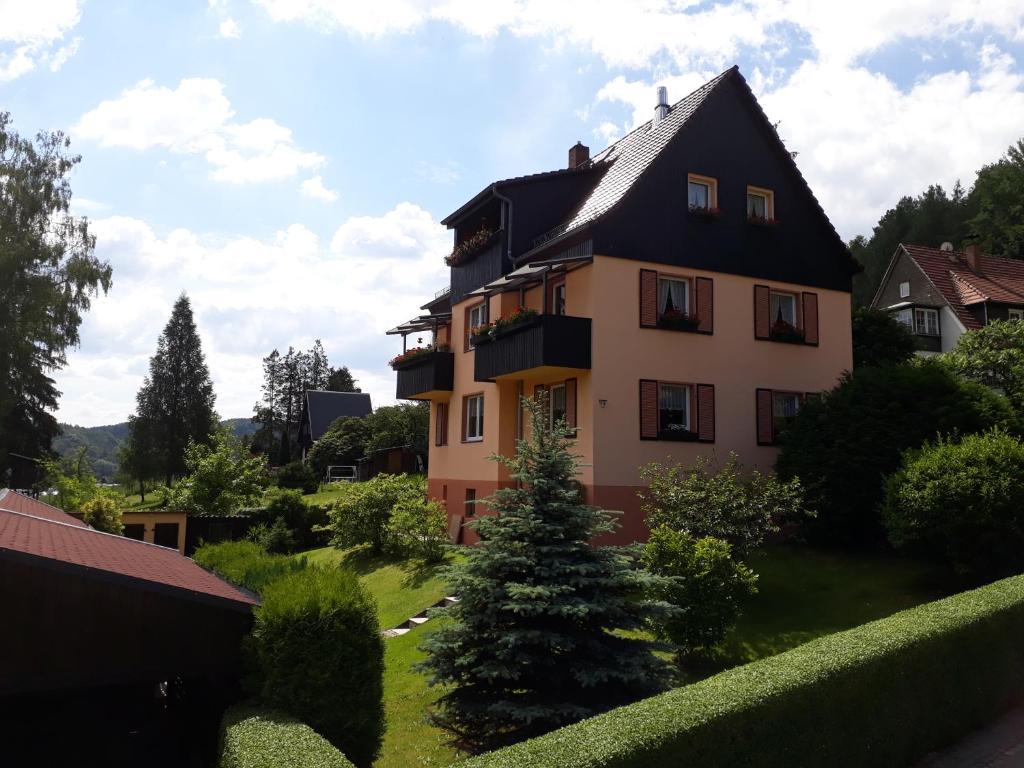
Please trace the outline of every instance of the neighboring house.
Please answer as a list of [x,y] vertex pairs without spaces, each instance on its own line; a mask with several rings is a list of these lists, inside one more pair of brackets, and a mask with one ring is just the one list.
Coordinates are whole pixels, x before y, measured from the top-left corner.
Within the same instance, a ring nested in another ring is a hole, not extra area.
[[957,252],[949,242],[938,248],[900,243],[892,258],[871,306],[891,313],[914,333],[921,355],[950,351],[964,332],[981,328],[992,320],[1024,320],[1024,262],[984,255],[975,244]]
[[364,417],[373,412],[369,393],[340,392],[317,390],[306,390],[299,426],[298,438],[303,460],[313,445],[328,429],[335,420],[345,417]]
[[[123,536],[129,538],[178,550],[182,554],[186,554],[186,538],[188,519],[187,513],[181,511],[153,509],[142,511],[122,510]],[[68,513],[80,521],[82,513]]]
[[0,678],[0,701],[10,704],[10,696],[31,694],[35,703],[47,701],[39,696],[87,696],[130,686],[146,686],[150,700],[156,684],[179,677],[197,684],[234,685],[240,673],[240,642],[251,626],[251,609],[259,601],[171,549],[97,531],[59,509],[10,490],[0,489],[0,602],[4,607],[4,622],[9,631],[0,632],[0,656],[8,661]]
[[[819,205],[743,77],[733,67],[670,107],[661,88],[654,118],[592,158],[581,143],[570,148],[568,168],[494,182],[443,221],[454,232],[450,292],[423,307],[428,313],[388,332],[405,336],[431,332],[441,349],[419,354],[412,350],[396,361],[398,397],[432,401],[428,492],[447,505],[451,526],[465,542],[476,538],[458,523],[477,512],[476,501],[511,483],[507,470],[487,456],[512,453],[525,425],[518,397],[547,391],[552,419],[563,418],[575,432],[574,451],[581,456],[581,482],[587,502],[624,513],[616,541],[642,540],[647,534],[640,510],[640,466],[670,459],[690,466],[699,455],[724,459],[734,450],[747,465],[769,470],[776,460],[778,431],[799,409],[806,394],[828,389],[851,364],[851,277],[859,268]],[[498,331],[475,337],[471,329],[504,319]]]

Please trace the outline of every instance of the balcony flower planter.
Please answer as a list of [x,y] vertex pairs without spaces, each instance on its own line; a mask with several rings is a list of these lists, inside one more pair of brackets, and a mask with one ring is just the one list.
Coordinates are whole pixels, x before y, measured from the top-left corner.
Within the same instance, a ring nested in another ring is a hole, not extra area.
[[800,344],[805,344],[805,338],[804,331],[784,321],[776,321],[772,326],[770,330],[770,336],[771,340],[787,343]]
[[771,228],[777,226],[778,222],[777,219],[757,216],[748,216],[748,223],[755,226],[767,227]]
[[450,267],[458,267],[472,260],[489,247],[497,240],[500,230],[494,230],[482,229],[455,247],[451,253],[445,257],[445,264]]
[[698,330],[700,323],[700,319],[695,315],[685,313],[679,310],[671,309],[659,315],[657,322],[657,327],[670,330],[694,332]]
[[512,313],[491,323],[473,328],[470,334],[473,345],[485,344],[506,335],[517,331],[536,323],[540,314],[535,310],[517,307]]
[[721,209],[716,207],[707,207],[690,205],[689,210],[690,215],[696,218],[708,220],[713,220],[719,218],[721,214]]
[[660,429],[658,433],[658,439],[665,441],[690,442],[696,442],[700,436],[696,433],[680,426],[677,430],[672,428],[664,429]]
[[411,367],[425,359],[434,352],[450,352],[450,346],[446,344],[435,346],[419,347],[410,349],[392,359],[389,364],[393,370],[400,370]]

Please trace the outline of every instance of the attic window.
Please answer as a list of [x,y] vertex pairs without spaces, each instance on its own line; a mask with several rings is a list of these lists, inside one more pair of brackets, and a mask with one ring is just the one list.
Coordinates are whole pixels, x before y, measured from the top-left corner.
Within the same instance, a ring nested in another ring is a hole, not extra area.
[[904,281],[899,283],[899,298],[908,298],[910,295],[910,281]]
[[714,178],[693,174],[688,174],[688,182],[687,201],[689,210],[697,212],[709,212],[717,210],[717,182]]
[[774,203],[774,192],[768,189],[748,186],[746,202],[748,220],[753,223],[762,224],[774,224],[775,220]]

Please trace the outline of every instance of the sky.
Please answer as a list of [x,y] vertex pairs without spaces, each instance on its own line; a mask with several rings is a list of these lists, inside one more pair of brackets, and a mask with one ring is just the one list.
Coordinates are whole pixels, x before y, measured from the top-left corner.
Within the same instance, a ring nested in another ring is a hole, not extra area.
[[402,343],[383,331],[409,318],[449,280],[443,257],[452,248],[452,234],[438,222],[495,179],[564,167],[569,147],[580,139],[595,153],[653,114],[655,86],[666,85],[672,102],[737,63],[842,237],[865,234],[902,195],[921,193],[931,183],[972,185],[976,169],[995,160],[1024,133],[1024,3],[1019,0],[764,0],[715,3],[680,0],[181,0],[169,4],[119,0],[0,0],[0,105],[23,136],[42,130],[65,130],[82,161],[73,173],[74,213],[90,218],[99,256],[113,266],[113,288],[92,303],[66,368],[54,373],[61,396],[58,419],[87,427],[126,420],[175,298],[184,290],[191,298],[222,418],[249,416],[261,390],[261,359],[274,348],[307,348],[319,337],[333,365],[347,365],[377,407],[394,402],[394,375],[386,364]]

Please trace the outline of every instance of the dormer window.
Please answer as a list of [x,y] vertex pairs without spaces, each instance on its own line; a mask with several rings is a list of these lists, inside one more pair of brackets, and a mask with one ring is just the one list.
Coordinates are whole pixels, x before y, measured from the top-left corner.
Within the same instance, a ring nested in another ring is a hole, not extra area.
[[747,217],[750,222],[761,224],[771,224],[775,222],[774,201],[774,193],[769,189],[747,186]]
[[908,298],[910,295],[910,281],[904,281],[899,283],[899,298]]
[[690,211],[699,212],[713,212],[717,210],[717,182],[714,178],[693,174],[688,174],[688,207]]

